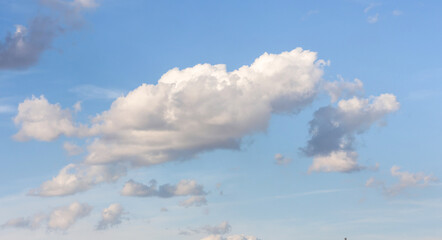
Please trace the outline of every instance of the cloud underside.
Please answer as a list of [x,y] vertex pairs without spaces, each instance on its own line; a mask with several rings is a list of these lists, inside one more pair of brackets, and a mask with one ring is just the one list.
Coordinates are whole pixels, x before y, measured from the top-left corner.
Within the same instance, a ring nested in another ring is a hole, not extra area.
[[314,113],[314,118],[310,123],[310,133],[311,137],[306,147],[301,150],[307,155],[313,157],[313,163],[308,171],[339,172],[349,172],[361,170],[366,167],[359,165],[357,161],[358,155],[354,148],[355,135],[361,134],[367,130],[375,123],[381,123],[385,116],[399,109],[399,104],[393,94],[383,94],[382,95],[365,98],[354,97],[346,100],[340,100],[336,106],[329,106],[321,108]]
[[[322,85],[323,66],[327,63],[317,59],[317,53],[297,48],[291,51],[278,54],[264,54],[259,57],[249,66],[243,66],[236,70],[228,72],[225,65],[199,64],[193,67],[182,69],[174,68],[163,75],[156,85],[144,84],[113,102],[110,109],[99,114],[87,124],[76,124],[71,115],[78,110],[62,109],[59,104],[50,104],[44,96],[30,98],[20,104],[14,122],[20,129],[14,138],[21,141],[33,139],[44,141],[51,141],[61,136],[85,138],[89,139],[84,163],[69,165],[70,171],[61,170],[59,175],[46,182],[38,189],[34,190],[31,194],[47,196],[67,195],[86,190],[98,183],[115,181],[113,177],[93,176],[99,173],[98,168],[118,169],[116,177],[123,176],[127,167],[148,166],[171,161],[190,159],[203,152],[219,149],[240,149],[242,137],[266,130],[270,119],[273,114],[297,113],[310,104],[316,97]],[[392,94],[384,94],[366,99],[355,97],[318,110],[310,125],[312,137],[304,151],[315,159],[310,171],[337,171],[346,172],[353,171],[359,167],[356,162],[356,153],[352,147],[353,137],[398,108],[398,103]],[[326,85],[327,90],[332,97],[345,96],[362,88],[362,84],[358,79],[354,83],[347,84],[340,82]],[[196,196],[182,204],[204,204],[204,199]],[[66,184],[69,191],[61,190],[56,188],[66,188]]]
[[169,184],[165,184],[158,186],[155,180],[150,181],[149,186],[132,180],[127,181],[121,191],[121,195],[125,196],[148,197],[153,197],[168,198],[175,197],[188,196],[189,198],[180,202],[180,206],[186,207],[195,206],[199,207],[207,204],[207,201],[205,197],[207,193],[202,185],[198,184],[195,180],[186,180],[182,180],[174,185]]
[[21,25],[15,25],[16,28],[14,33],[9,33],[4,40],[0,42],[0,70],[10,70],[25,69],[37,63],[42,54],[51,47],[53,40],[59,35],[73,27],[77,28],[81,25],[82,19],[81,14],[83,10],[93,8],[97,6],[94,0],[75,0],[71,1],[53,0],[41,0],[40,3],[55,10],[55,14],[61,16],[57,18],[41,16],[34,17],[30,22],[28,27]]

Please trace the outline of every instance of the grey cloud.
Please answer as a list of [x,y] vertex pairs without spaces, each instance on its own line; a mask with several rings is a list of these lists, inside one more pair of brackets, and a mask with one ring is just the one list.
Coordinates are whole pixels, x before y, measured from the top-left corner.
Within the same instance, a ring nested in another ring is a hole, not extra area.
[[16,25],[16,32],[8,34],[4,41],[0,43],[0,70],[9,69],[24,69],[33,65],[39,60],[40,56],[45,50],[49,49],[54,38],[62,32],[62,30],[58,25],[56,21],[47,17],[37,17],[30,21],[29,28],[20,25]]
[[16,29],[14,33],[8,33],[4,40],[0,42],[0,70],[20,70],[28,68],[37,63],[42,54],[47,50],[51,48],[51,44],[56,37],[67,30],[66,26],[71,27],[76,27],[80,26],[82,10],[96,6],[94,1],[82,0],[75,0],[70,2],[59,0],[41,0],[40,2],[44,5],[50,6],[62,15],[64,20],[60,21],[56,18],[44,16],[37,16],[31,20],[28,27],[21,25],[16,25]]
[[130,180],[126,183],[121,191],[121,195],[126,196],[151,197],[169,198],[177,196],[200,196],[207,195],[207,192],[204,191],[204,187],[193,180],[182,180],[178,183],[174,185],[166,184],[160,185],[158,188],[156,180],[151,180],[149,184],[147,185],[133,181],[134,180]]

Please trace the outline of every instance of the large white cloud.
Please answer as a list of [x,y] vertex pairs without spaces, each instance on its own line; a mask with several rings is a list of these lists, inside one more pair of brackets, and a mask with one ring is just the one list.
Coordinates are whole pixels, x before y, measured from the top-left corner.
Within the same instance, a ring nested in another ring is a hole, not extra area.
[[188,159],[201,152],[221,148],[237,149],[243,136],[265,130],[272,113],[296,112],[311,102],[317,93],[317,87],[323,73],[322,68],[323,61],[318,61],[315,53],[298,48],[292,51],[279,54],[263,54],[251,66],[245,66],[228,73],[225,65],[216,65],[202,64],[182,70],[175,68],[164,74],[156,85],[144,84],[126,95],[115,100],[110,109],[96,117],[90,132],[99,136],[88,148],[89,152],[85,162],[92,164],[122,161],[129,161],[137,165],[150,165],[177,159]]
[[383,119],[386,115],[399,109],[399,104],[393,94],[382,94],[382,95],[365,98],[354,97],[346,100],[340,100],[336,106],[329,106],[321,108],[315,112],[314,118],[310,123],[310,130],[311,138],[308,142],[308,145],[302,150],[309,156],[313,156],[313,163],[308,171],[339,172],[348,172],[360,170],[362,167],[357,162],[358,155],[353,146],[356,134],[361,134],[373,125]]

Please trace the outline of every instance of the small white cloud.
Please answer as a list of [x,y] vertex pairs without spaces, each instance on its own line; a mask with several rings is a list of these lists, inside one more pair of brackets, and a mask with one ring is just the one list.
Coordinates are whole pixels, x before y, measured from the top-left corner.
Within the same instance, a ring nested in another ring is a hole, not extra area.
[[180,201],[180,206],[186,207],[187,208],[192,206],[199,207],[206,205],[207,205],[207,198],[206,200],[205,196],[191,196],[191,197],[181,202]]
[[282,154],[278,153],[276,155],[275,153],[274,159],[276,164],[279,165],[286,165],[292,162],[292,159],[290,158],[284,157]]
[[379,19],[379,15],[377,12],[375,15],[369,16],[367,18],[367,22],[371,24],[377,23]]
[[331,102],[335,102],[339,100],[339,99],[343,97],[346,98],[354,96],[364,92],[363,84],[361,80],[357,79],[358,78],[354,79],[354,82],[347,82],[340,76],[338,76],[340,80],[338,81],[331,82],[327,82],[324,84],[324,88],[330,96],[331,98]]
[[436,182],[439,180],[431,174],[426,174],[422,172],[414,173],[409,172],[405,171],[400,171],[400,167],[397,166],[393,166],[390,171],[391,175],[399,180],[396,184],[388,186],[383,181],[379,181],[374,178],[373,177],[367,180],[366,185],[368,187],[378,187],[382,188],[384,194],[388,196],[395,196],[407,189],[417,187],[424,187],[432,182]]
[[88,216],[92,209],[92,207],[87,204],[83,204],[75,202],[67,206],[58,208],[51,212],[49,216],[48,223],[48,228],[52,230],[58,230],[65,231],[69,228],[74,224],[80,219]]
[[126,174],[126,168],[121,166],[103,165],[92,165],[69,164],[60,171],[58,175],[51,180],[44,182],[38,189],[34,189],[29,192],[29,195],[43,196],[45,197],[70,195],[87,190],[100,183],[107,182],[114,182]]
[[97,230],[103,230],[116,225],[121,224],[122,220],[123,211],[123,207],[119,204],[117,203],[113,203],[115,204],[111,204],[108,208],[105,208],[102,212],[102,218],[97,227]]
[[39,99],[33,96],[31,99],[27,99],[22,103],[19,104],[18,109],[18,113],[13,122],[20,127],[19,132],[13,136],[15,140],[26,141],[31,139],[35,139],[43,141],[49,141],[53,140],[62,134],[69,136],[73,135],[76,131],[76,128],[73,123],[70,110],[62,110],[59,104],[52,104],[48,102],[46,98],[42,95]]

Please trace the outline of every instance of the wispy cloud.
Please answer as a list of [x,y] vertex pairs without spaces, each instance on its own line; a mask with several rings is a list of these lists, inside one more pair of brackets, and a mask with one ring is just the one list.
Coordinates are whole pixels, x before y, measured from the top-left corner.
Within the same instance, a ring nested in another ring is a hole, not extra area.
[[85,99],[115,99],[119,97],[124,95],[124,91],[112,89],[104,88],[92,85],[81,85],[68,90],[71,92],[77,94],[80,98]]
[[367,22],[371,24],[377,23],[379,20],[379,15],[377,12],[375,15],[369,16],[367,18]]

